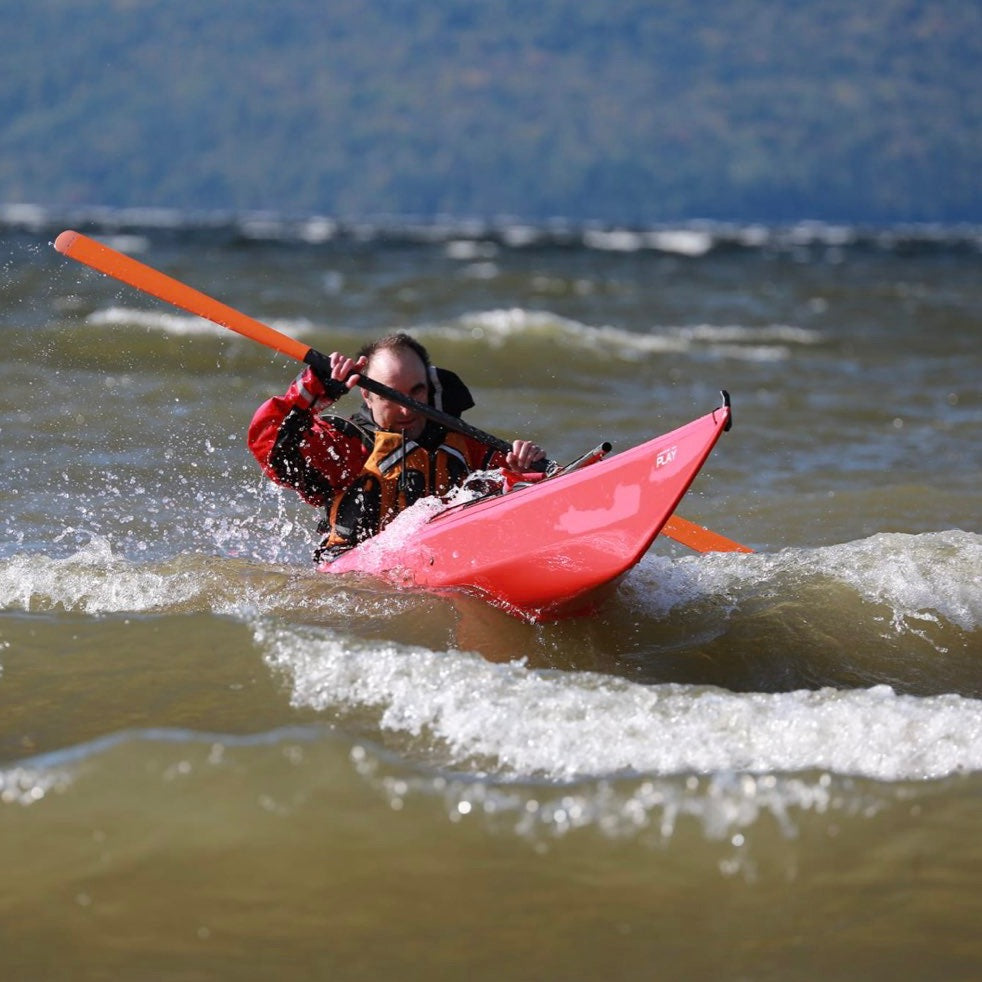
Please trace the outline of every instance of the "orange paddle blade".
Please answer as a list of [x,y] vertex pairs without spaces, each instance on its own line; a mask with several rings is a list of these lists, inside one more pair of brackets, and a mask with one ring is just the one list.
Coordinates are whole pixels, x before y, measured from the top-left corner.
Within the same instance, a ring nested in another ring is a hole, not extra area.
[[661,533],[699,552],[729,552],[752,553],[753,550],[679,516],[673,514],[662,528]]
[[218,324],[292,358],[303,361],[310,347],[130,257],[75,231],[67,230],[59,234],[53,245],[57,251],[96,270],[180,308]]

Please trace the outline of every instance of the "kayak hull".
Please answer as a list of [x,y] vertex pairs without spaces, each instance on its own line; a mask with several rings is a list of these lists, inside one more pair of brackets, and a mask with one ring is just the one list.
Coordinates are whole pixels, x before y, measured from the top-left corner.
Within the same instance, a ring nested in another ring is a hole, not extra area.
[[388,530],[321,567],[332,573],[360,572],[380,577],[397,586],[434,590],[466,589],[528,620],[552,619],[593,610],[626,572],[639,562],[677,506],[730,421],[729,405],[725,405],[675,430],[582,469],[438,513],[406,537],[387,543]]

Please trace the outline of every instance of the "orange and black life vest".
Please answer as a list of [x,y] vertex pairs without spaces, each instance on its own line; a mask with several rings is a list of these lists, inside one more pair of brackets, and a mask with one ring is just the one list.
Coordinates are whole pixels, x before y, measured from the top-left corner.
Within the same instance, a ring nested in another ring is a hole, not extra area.
[[354,419],[332,418],[330,423],[349,435],[355,431],[370,453],[359,474],[349,486],[335,493],[327,511],[327,519],[319,528],[326,536],[315,555],[318,560],[328,558],[378,533],[400,512],[422,498],[429,496],[442,496],[462,484],[472,469],[465,437],[429,421],[418,439],[406,439],[402,433],[378,430],[372,422],[359,413]]

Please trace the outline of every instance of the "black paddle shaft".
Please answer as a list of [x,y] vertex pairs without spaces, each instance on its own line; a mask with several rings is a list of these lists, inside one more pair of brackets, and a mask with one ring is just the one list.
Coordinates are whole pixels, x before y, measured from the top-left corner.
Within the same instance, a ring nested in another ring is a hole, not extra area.
[[[428,404],[420,402],[359,372],[358,386],[391,401],[402,405],[448,428],[466,435],[491,448],[507,454],[512,451],[512,445],[498,437],[471,425],[460,418],[444,412]],[[329,357],[311,347],[304,357],[304,361],[317,373],[329,396],[336,400],[349,391],[345,383],[331,377],[332,368]],[[551,462],[544,460],[531,465],[533,470],[546,470]]]

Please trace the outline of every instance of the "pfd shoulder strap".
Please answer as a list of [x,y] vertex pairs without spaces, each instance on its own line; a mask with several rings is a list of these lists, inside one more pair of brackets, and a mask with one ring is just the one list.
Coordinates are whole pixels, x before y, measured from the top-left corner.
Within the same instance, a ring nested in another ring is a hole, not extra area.
[[371,418],[357,412],[351,418],[329,413],[322,414],[321,419],[346,437],[358,439],[370,452],[373,448],[377,426]]

